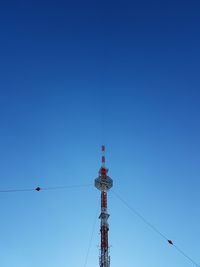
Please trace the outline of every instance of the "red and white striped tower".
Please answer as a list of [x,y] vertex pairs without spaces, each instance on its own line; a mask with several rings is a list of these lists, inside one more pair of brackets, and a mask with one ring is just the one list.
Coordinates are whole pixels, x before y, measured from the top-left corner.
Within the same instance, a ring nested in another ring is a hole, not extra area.
[[95,180],[95,187],[101,191],[101,213],[99,217],[101,221],[100,229],[101,237],[101,247],[100,252],[99,263],[100,267],[110,267],[110,260],[109,251],[108,236],[109,226],[108,221],[109,215],[107,211],[107,191],[113,186],[113,182],[111,178],[107,175],[108,170],[105,165],[105,157],[104,153],[105,151],[105,147],[106,146],[102,145],[102,163],[101,167],[99,171],[99,175]]

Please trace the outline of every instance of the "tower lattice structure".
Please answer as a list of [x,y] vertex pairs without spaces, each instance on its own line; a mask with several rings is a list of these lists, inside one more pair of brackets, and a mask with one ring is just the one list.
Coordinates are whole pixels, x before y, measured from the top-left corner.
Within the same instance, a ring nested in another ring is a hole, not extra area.
[[100,225],[101,243],[100,247],[99,266],[102,267],[110,267],[110,262],[109,247],[108,236],[109,226],[108,221],[109,215],[107,211],[107,193],[109,189],[113,186],[113,180],[107,175],[108,171],[108,170],[105,165],[105,154],[104,156],[105,151],[105,147],[106,146],[102,145],[102,158],[101,163],[102,163],[101,167],[99,171],[99,175],[95,180],[95,187],[99,190],[101,191],[101,212],[99,217],[100,221]]

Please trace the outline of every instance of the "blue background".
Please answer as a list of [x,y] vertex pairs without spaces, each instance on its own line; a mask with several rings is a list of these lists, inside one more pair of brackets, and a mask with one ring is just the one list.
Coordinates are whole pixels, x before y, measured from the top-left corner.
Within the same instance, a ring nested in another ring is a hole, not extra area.
[[[0,180],[0,189],[14,189],[81,184],[91,184],[90,187],[56,191],[9,193],[0,193],[1,210],[0,231],[0,267],[52,267],[77,266],[89,267],[98,266],[99,224],[99,193],[93,186],[93,180],[97,177],[100,164],[100,147],[103,142],[106,146],[106,157],[109,174],[114,180],[114,189],[133,207],[199,264],[200,208],[199,180],[200,174],[200,125],[199,121],[200,109],[200,17],[200,1],[143,1],[5,1],[0,8],[0,156],[1,167]],[[160,267],[185,267],[193,265],[133,214],[110,191],[109,195],[111,262],[111,266],[120,267]],[[96,222],[87,264],[84,265],[94,223]]]

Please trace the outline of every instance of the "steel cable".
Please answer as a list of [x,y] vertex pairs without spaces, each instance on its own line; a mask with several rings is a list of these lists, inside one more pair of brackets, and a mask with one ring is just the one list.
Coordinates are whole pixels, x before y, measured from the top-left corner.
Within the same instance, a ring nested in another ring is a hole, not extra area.
[[138,217],[148,226],[155,232],[161,236],[164,240],[168,242],[168,244],[172,245],[175,249],[197,267],[200,267],[200,265],[196,262],[189,256],[184,252],[176,245],[174,244],[172,240],[169,239],[162,233],[151,223],[146,219],[136,210],[129,205],[119,194],[112,190],[111,192],[129,209],[130,210]]
[[0,193],[7,193],[24,192],[29,192],[38,191],[36,192],[43,191],[58,190],[71,189],[76,188],[89,187],[92,185],[90,184],[83,184],[79,185],[63,186],[46,187],[39,187],[39,186],[35,188],[16,189],[10,189],[0,190]]
[[86,254],[85,261],[83,266],[86,267],[88,262],[88,259],[92,243],[93,238],[96,225],[98,217],[97,214],[98,216],[99,207],[99,203],[98,201],[97,209],[95,215],[94,221],[93,223],[92,230],[89,242],[88,247]]

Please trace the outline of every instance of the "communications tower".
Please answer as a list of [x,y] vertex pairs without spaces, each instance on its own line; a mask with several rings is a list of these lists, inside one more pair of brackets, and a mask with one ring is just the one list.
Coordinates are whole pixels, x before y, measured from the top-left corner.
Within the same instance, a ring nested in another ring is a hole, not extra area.
[[108,241],[108,236],[109,226],[108,221],[109,215],[107,211],[107,192],[113,185],[113,180],[108,176],[107,175],[108,170],[105,165],[105,154],[104,156],[105,151],[105,147],[106,146],[102,145],[102,163],[101,167],[99,171],[99,175],[95,180],[95,187],[101,191],[101,212],[99,218],[101,222],[100,223],[101,244],[100,248],[99,265],[101,267],[110,267],[109,244]]

